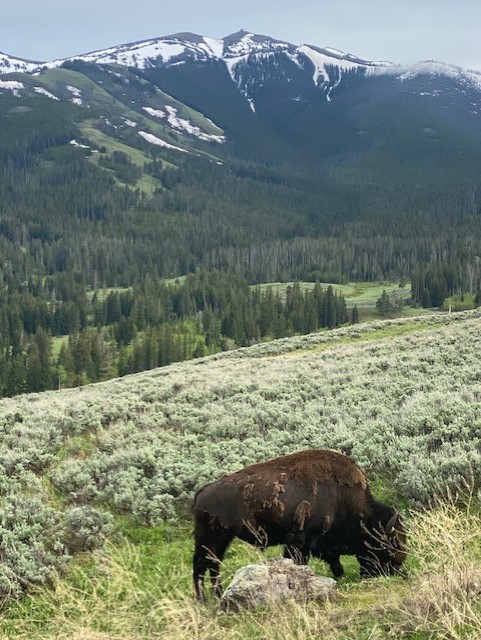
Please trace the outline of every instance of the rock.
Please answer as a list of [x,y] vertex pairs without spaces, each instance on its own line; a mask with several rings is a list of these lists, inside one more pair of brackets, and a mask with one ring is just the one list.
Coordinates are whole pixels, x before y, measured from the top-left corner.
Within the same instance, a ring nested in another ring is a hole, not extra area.
[[297,565],[290,559],[278,558],[263,564],[248,565],[237,570],[232,581],[224,592],[219,605],[224,612],[235,613],[242,610],[286,600],[292,600],[304,602],[308,600],[323,602],[333,595],[337,582],[331,578],[316,576],[312,570],[306,565]]

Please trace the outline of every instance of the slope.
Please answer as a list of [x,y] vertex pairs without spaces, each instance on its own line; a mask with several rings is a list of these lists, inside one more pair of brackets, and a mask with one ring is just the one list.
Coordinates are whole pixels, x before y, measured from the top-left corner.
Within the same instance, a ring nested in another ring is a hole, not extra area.
[[4,509],[3,526],[9,532],[4,541],[3,576],[12,594],[19,594],[27,582],[45,582],[65,560],[64,552],[96,549],[115,524],[132,529],[182,520],[197,487],[210,480],[253,461],[309,447],[331,447],[353,455],[376,484],[381,480],[389,500],[412,505],[427,504],[435,492],[461,490],[467,481],[474,490],[479,487],[480,450],[479,315],[479,311],[398,321],[385,321],[260,345],[83,388],[38,394],[0,401]]

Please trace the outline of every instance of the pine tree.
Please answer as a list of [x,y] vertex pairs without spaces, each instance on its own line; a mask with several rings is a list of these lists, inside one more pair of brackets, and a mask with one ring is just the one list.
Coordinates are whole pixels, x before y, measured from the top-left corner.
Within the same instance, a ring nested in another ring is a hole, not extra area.
[[353,324],[359,323],[359,313],[357,305],[354,305],[353,309],[352,309],[350,322]]
[[376,302],[376,308],[379,314],[383,316],[386,316],[392,313],[393,309],[389,296],[384,288],[382,293],[379,297]]

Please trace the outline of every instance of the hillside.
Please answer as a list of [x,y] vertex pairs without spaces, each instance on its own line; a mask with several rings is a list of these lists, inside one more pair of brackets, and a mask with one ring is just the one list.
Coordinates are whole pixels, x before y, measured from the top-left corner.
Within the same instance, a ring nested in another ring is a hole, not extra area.
[[[44,62],[24,61],[3,53],[0,57],[0,305],[0,396],[93,382],[224,349],[343,324],[353,319],[341,302],[337,314],[316,312],[306,299],[286,310],[273,296],[264,304],[248,292],[248,285],[305,281],[314,283],[381,282],[390,287],[411,281],[411,296],[401,302],[416,306],[449,308],[451,295],[462,305],[476,306],[481,299],[481,176],[480,75],[448,64],[425,62],[408,67],[373,61],[313,45],[298,45],[242,31],[218,40],[186,32],[122,45],[68,59]],[[182,285],[174,292],[165,283],[190,274],[202,283],[194,291]],[[271,308],[259,321],[261,306]],[[102,305],[105,289],[112,293]]]
[[0,117],[8,126],[0,144],[0,157],[7,168],[0,179],[1,247],[8,259],[0,272],[3,281],[11,268],[20,278],[66,271],[84,279],[87,286],[132,284],[132,280],[153,272],[162,277],[182,275],[197,268],[221,268],[244,275],[250,282],[305,279],[314,272],[350,280],[378,280],[410,276],[415,267],[449,261],[459,273],[454,286],[475,292],[481,280],[475,257],[480,255],[480,127],[481,75],[446,64],[427,62],[408,67],[364,60],[330,49],[282,42],[271,37],[239,32],[218,41],[194,34],[180,34],[118,46],[66,60],[32,63],[4,55],[0,85]]
[[[183,585],[177,596],[161,606],[184,606],[191,597],[189,560],[191,549],[189,505],[195,489],[208,481],[251,462],[308,447],[331,447],[353,455],[367,472],[376,495],[408,512],[408,508],[427,505],[433,496],[475,491],[480,486],[481,414],[479,368],[479,311],[371,323],[250,347],[78,389],[21,396],[0,401],[3,485],[1,585],[4,601],[21,593],[28,583],[50,582],[54,568],[61,569],[68,553],[90,552],[103,544],[104,535],[114,543],[113,557],[98,561],[111,563],[115,581],[131,571],[141,571],[132,587],[138,598],[154,575],[137,563],[157,566],[156,584],[164,570],[169,584]],[[72,584],[59,583],[56,597],[61,599],[53,608],[48,593],[10,610],[2,625],[9,630],[19,615],[27,638],[35,624],[39,637],[49,637],[50,618],[58,607],[72,608],[63,623],[53,617],[51,623],[70,629],[82,607],[102,607],[99,597],[118,598],[83,573],[82,566],[90,566],[85,554],[71,577]],[[440,542],[412,541],[420,565],[410,564],[414,577],[426,565],[429,546]],[[449,507],[444,516],[442,510],[435,516],[459,523],[451,543],[469,523]],[[428,513],[413,515],[412,532],[436,526]],[[241,548],[229,554],[228,571],[247,559]],[[372,598],[388,598],[389,582],[373,586]],[[168,559],[170,547],[182,558],[178,567]],[[87,598],[82,606],[75,593],[81,583]],[[351,563],[347,585],[357,581],[355,564]],[[115,628],[105,622],[91,622],[98,631]],[[401,600],[407,596],[400,583],[393,591]],[[43,610],[29,618],[39,605]]]

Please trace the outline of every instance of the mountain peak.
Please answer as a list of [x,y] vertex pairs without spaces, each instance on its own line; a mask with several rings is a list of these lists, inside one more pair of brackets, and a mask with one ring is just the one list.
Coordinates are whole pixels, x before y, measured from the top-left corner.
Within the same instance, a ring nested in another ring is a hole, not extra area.
[[0,52],[0,74],[3,74],[19,72],[31,72],[37,69],[43,63],[35,61],[19,58]]
[[184,41],[195,44],[201,44],[204,40],[203,36],[192,32],[180,32],[156,38],[156,40],[178,40]]
[[230,34],[223,38],[224,42],[228,43],[233,42],[237,42],[242,39],[246,36],[251,35],[255,35],[250,32],[243,29],[240,29],[240,30],[231,34]]
[[475,72],[466,72],[458,67],[437,62],[428,61],[412,65],[396,65],[390,62],[380,61],[369,61],[331,47],[322,47],[304,44],[300,46],[265,35],[254,33],[243,28],[221,39],[210,38],[191,32],[180,32],[156,38],[122,44],[103,49],[44,63],[27,60],[0,53],[0,74],[19,72],[33,73],[43,68],[51,68],[60,66],[67,61],[78,60],[99,64],[114,64],[142,69],[153,67],[167,67],[191,62],[224,61],[232,77],[237,83],[239,79],[233,70],[238,65],[244,65],[250,56],[261,57],[272,55],[283,55],[301,68],[307,58],[314,67],[312,77],[315,84],[328,81],[331,73],[329,69],[335,67],[344,72],[358,69],[367,73],[390,73],[425,75],[436,73],[443,75],[456,76],[468,78],[470,82],[480,83],[480,74]]

